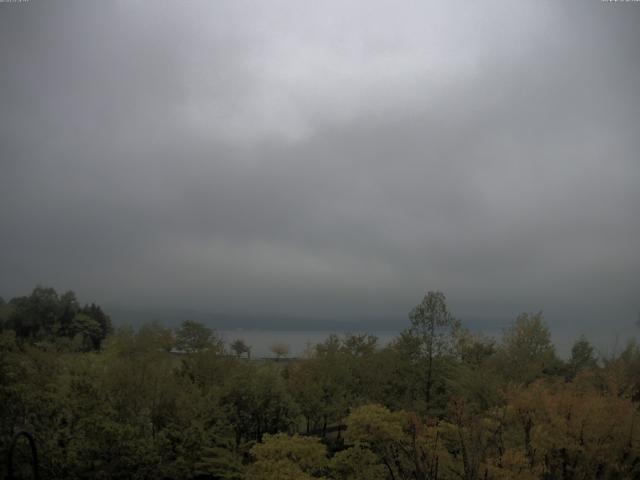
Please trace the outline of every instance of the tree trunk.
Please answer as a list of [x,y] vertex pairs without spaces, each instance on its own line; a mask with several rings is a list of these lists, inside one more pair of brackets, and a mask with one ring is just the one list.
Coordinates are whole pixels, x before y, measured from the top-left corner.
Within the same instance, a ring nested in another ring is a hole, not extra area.
[[429,338],[428,343],[428,363],[427,370],[426,393],[426,401],[428,407],[430,402],[432,383],[433,356],[433,350],[434,334],[435,332],[433,323],[430,326]]

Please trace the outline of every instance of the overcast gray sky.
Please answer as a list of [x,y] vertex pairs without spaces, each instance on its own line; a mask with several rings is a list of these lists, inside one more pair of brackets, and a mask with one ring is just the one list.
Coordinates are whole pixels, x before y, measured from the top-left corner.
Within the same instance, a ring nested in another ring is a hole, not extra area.
[[190,308],[221,313],[336,319],[402,318],[427,290],[444,290],[456,315],[476,321],[543,309],[552,326],[632,325],[640,308],[640,3],[604,3],[599,1],[357,2],[333,1],[35,1],[0,4],[0,296],[26,294],[37,283],[76,291],[82,300],[120,306]]

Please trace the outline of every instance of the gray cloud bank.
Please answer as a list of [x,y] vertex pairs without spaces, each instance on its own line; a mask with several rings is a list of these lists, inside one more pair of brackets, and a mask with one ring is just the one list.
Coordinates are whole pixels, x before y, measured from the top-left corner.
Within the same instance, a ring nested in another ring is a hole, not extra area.
[[0,5],[0,295],[22,295],[37,283],[76,290],[81,298],[115,305],[172,307],[268,318],[398,319],[430,289],[445,290],[458,316],[479,319],[511,317],[519,312],[543,309],[552,325],[581,329],[633,323],[640,308],[640,93],[640,4],[588,2],[376,2],[35,1]]

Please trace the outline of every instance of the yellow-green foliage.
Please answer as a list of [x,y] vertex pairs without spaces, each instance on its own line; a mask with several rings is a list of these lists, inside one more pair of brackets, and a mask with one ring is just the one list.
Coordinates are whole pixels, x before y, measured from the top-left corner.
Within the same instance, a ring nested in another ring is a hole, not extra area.
[[[41,478],[78,480],[83,478],[136,480],[153,478],[197,480],[345,480],[640,479],[640,439],[637,426],[640,391],[640,349],[633,343],[613,358],[597,359],[586,339],[578,340],[567,363],[557,358],[541,315],[522,315],[500,342],[471,334],[458,324],[437,331],[437,349],[425,350],[425,342],[432,340],[428,321],[421,337],[408,330],[388,346],[378,347],[374,336],[361,335],[333,336],[310,350],[305,358],[283,362],[250,361],[237,353],[227,354],[215,333],[195,322],[187,322],[177,332],[156,323],[138,329],[121,329],[96,343],[96,321],[106,318],[96,305],[80,309],[72,296],[40,288],[32,297],[19,299],[18,317],[5,305],[0,333],[0,451],[4,456],[13,432],[22,428],[34,434],[40,454]],[[47,308],[58,309],[34,323],[35,312],[47,314]],[[9,324],[21,325],[21,334],[5,327]],[[174,349],[177,342],[184,347],[177,355]]]
[[287,479],[298,480],[323,478],[322,474],[328,465],[327,450],[318,438],[295,435],[279,434],[272,435],[266,434],[263,438],[263,442],[254,446],[251,450],[251,455],[255,458],[255,462],[249,467],[247,474],[247,480],[272,480]]

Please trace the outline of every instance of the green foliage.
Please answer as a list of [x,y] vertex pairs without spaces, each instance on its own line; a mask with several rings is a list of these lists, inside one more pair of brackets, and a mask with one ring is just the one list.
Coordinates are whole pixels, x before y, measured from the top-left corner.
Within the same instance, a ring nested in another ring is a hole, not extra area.
[[354,357],[364,357],[372,355],[377,349],[378,338],[376,336],[368,334],[347,334],[343,341],[342,349]]
[[407,333],[417,341],[420,347],[419,354],[425,361],[424,378],[422,379],[425,403],[428,408],[432,407],[431,403],[434,384],[434,359],[448,352],[452,347],[452,332],[459,323],[451,315],[448,308],[445,295],[441,292],[430,291],[426,294],[421,302],[412,309],[409,315],[411,326]]
[[238,364],[232,371],[229,379],[222,388],[220,401],[226,415],[232,424],[234,430],[236,446],[240,446],[249,442],[260,440],[265,433],[273,434],[282,431],[288,431],[293,427],[297,414],[297,407],[287,388],[280,370],[271,365]]
[[307,433],[313,431],[325,437],[328,426],[339,424],[351,407],[375,400],[379,373],[372,365],[377,359],[376,353],[377,337],[369,335],[348,335],[341,338],[336,335],[331,335],[323,342],[317,345],[310,357],[304,361],[292,364],[287,370],[289,388],[300,407],[305,420],[305,429]]
[[266,434],[262,443],[255,445],[251,450],[251,455],[255,458],[255,462],[249,467],[247,474],[247,480],[311,479],[323,478],[322,475],[326,469],[328,463],[326,447],[317,438],[294,435],[278,434],[272,435]]
[[[374,455],[378,459],[377,472],[383,465],[390,478],[416,478],[433,479],[437,478],[438,452],[437,428],[427,427],[414,415],[403,412],[393,412],[383,406],[373,404],[360,407],[352,412],[345,420],[347,427],[344,439],[356,449],[353,455],[358,455],[357,449],[363,449]],[[376,467],[375,463],[369,467]]]
[[221,480],[241,480],[245,478],[245,468],[239,455],[235,453],[232,444],[227,442],[217,441],[214,446],[203,449],[203,453],[200,460],[195,465],[195,475],[199,477],[211,477]]
[[176,336],[172,329],[165,327],[158,322],[150,322],[152,323],[145,324],[140,327],[139,334],[140,337],[146,339],[144,340],[150,344],[145,349],[154,349],[169,352],[176,346]]
[[592,346],[584,336],[581,336],[573,345],[571,353],[570,366],[572,375],[574,376],[586,369],[591,369],[597,367],[597,360]]
[[506,379],[512,382],[528,384],[543,376],[546,372],[551,373],[558,367],[559,361],[556,356],[549,329],[543,320],[542,312],[534,314],[522,313],[512,326],[506,330],[498,354],[499,369]]
[[7,328],[8,328],[7,322],[8,322],[11,315],[13,309],[12,305],[6,302],[0,297],[0,332]]
[[462,363],[472,368],[480,368],[484,367],[489,359],[493,356],[496,351],[495,340],[480,334],[473,334],[459,324],[453,329],[453,339],[455,355]]
[[359,445],[357,445],[342,451],[337,452],[331,460],[330,468],[336,480],[385,480],[387,477],[387,471],[377,455],[369,449]]
[[243,354],[246,354],[249,359],[250,357],[251,348],[241,339],[237,339],[232,342],[230,346],[231,350],[235,353],[238,358],[242,357]]
[[69,328],[69,332],[75,342],[80,344],[80,349],[83,351],[88,351],[93,349],[95,345],[99,343],[102,333],[101,327],[97,320],[83,313],[78,313],[72,318]]
[[380,405],[373,404],[364,406],[357,409],[348,416],[346,420],[347,428],[346,441],[350,443],[364,445],[371,449],[379,451],[387,448],[391,448],[392,443],[400,441],[404,435],[403,428],[406,421],[404,413],[400,412],[392,412],[388,409]]
[[430,291],[424,297],[422,301],[411,310],[409,317],[411,324],[409,331],[411,335],[419,339],[422,349],[426,357],[432,357],[443,352],[447,346],[448,338],[447,336],[448,330],[458,324],[450,313],[446,301],[445,295],[441,292],[436,292]]
[[204,325],[198,322],[190,320],[185,320],[177,330],[175,343],[177,348],[186,352],[192,353],[207,350],[223,351],[223,342],[215,335],[213,331]]
[[[226,355],[216,334],[198,322],[184,322],[176,332],[157,323],[112,331],[108,316],[96,305],[81,307],[72,291],[59,296],[54,290],[37,287],[32,294],[0,305],[0,452],[6,452],[12,433],[22,428],[34,434],[38,444],[42,478],[253,480],[293,479],[372,480],[529,479],[640,478],[640,431],[637,426],[640,395],[640,347],[632,341],[620,354],[597,361],[591,346],[583,337],[576,342],[567,364],[557,359],[549,332],[540,314],[520,316],[499,342],[469,332],[450,317],[443,294],[431,293],[411,313],[411,327],[387,346],[379,347],[374,335],[333,335],[311,349],[305,358],[279,362],[242,358],[247,348],[243,341],[233,342],[233,355]],[[6,477],[5,465],[0,465],[0,478]]]
[[52,288],[39,287],[35,288],[29,296],[12,298],[7,306],[0,308],[0,327],[13,330],[20,341],[47,343],[56,345],[60,347],[74,348],[84,350],[99,350],[102,342],[112,330],[110,318],[95,303],[81,308],[74,293],[70,291],[60,295]]

